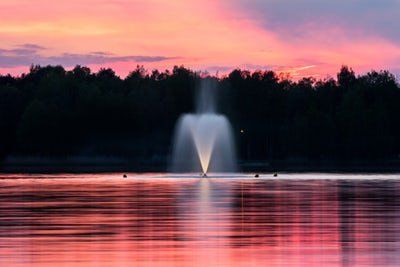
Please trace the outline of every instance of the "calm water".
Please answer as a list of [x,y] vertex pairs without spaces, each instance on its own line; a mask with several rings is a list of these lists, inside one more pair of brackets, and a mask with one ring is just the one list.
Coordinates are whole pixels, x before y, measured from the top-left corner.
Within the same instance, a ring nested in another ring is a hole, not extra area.
[[328,175],[320,174],[282,175],[274,179],[269,175],[258,179],[242,176],[201,179],[197,178],[171,177],[161,174],[131,175],[125,180],[121,174],[86,174],[82,175],[0,175],[0,266],[214,266],[400,266],[400,179],[395,175]]

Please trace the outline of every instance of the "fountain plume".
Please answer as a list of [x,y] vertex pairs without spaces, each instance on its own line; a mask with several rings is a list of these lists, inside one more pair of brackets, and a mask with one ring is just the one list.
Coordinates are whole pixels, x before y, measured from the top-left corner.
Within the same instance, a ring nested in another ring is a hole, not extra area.
[[177,124],[175,132],[172,171],[177,172],[183,172],[202,171],[203,173],[212,172],[232,172],[236,170],[235,149],[234,150],[232,131],[230,124],[225,116],[216,113],[215,106],[215,87],[210,80],[203,83],[201,88],[197,97],[196,113],[192,114],[185,114],[181,116]]

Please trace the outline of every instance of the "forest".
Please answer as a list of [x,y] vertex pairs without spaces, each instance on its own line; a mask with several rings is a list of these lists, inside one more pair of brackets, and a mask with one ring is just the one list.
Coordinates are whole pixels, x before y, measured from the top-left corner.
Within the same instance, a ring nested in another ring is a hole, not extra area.
[[135,160],[144,159],[167,162],[171,151],[171,145],[175,124],[181,114],[195,111],[195,96],[203,81],[210,80],[215,86],[212,91],[218,96],[218,111],[228,117],[234,129],[238,157],[241,162],[298,159],[335,161],[340,160],[390,160],[399,158],[400,150],[400,87],[394,75],[387,71],[373,71],[357,76],[351,68],[343,66],[334,78],[319,80],[309,77],[294,81],[272,71],[252,71],[237,69],[221,77],[217,77],[180,66],[161,72],[157,70],[148,71],[139,65],[123,80],[111,69],[101,69],[95,73],[86,67],[80,66],[67,70],[60,66],[31,66],[30,71],[20,76],[0,75],[0,160],[10,156],[29,156],[34,157],[105,156]]

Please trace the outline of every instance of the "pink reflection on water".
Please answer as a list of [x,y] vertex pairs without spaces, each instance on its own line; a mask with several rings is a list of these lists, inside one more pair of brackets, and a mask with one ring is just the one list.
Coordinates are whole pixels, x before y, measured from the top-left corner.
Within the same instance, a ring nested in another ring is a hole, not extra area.
[[91,175],[71,175],[41,176],[0,176],[0,266],[308,266],[398,266],[400,261],[399,232],[399,181],[392,179],[363,180],[327,179],[321,180],[310,174],[310,179],[270,180],[244,178],[240,179],[207,179],[163,178],[145,175],[122,179],[120,174],[95,174]]

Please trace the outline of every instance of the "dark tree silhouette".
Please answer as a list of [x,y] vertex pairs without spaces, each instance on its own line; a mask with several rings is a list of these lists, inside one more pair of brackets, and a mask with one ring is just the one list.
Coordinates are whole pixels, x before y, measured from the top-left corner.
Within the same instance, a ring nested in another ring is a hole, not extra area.
[[364,75],[357,76],[351,68],[343,66],[335,79],[317,80],[307,77],[297,81],[292,81],[271,71],[251,71],[237,69],[222,78],[217,78],[195,72],[182,66],[175,66],[172,71],[148,71],[139,65],[124,79],[119,78],[112,69],[102,69],[93,74],[88,67],[78,66],[69,71],[60,66],[31,66],[29,73],[16,77],[0,75],[0,158],[10,155],[35,156],[91,156],[102,155],[141,159],[162,158],[165,163],[170,152],[171,140],[175,124],[180,114],[194,111],[194,99],[202,79],[213,79],[219,90],[219,111],[227,115],[233,124],[240,159],[244,161],[251,160],[294,160],[298,159],[315,160],[397,160],[400,150],[400,88],[393,74],[386,71],[372,71]]

